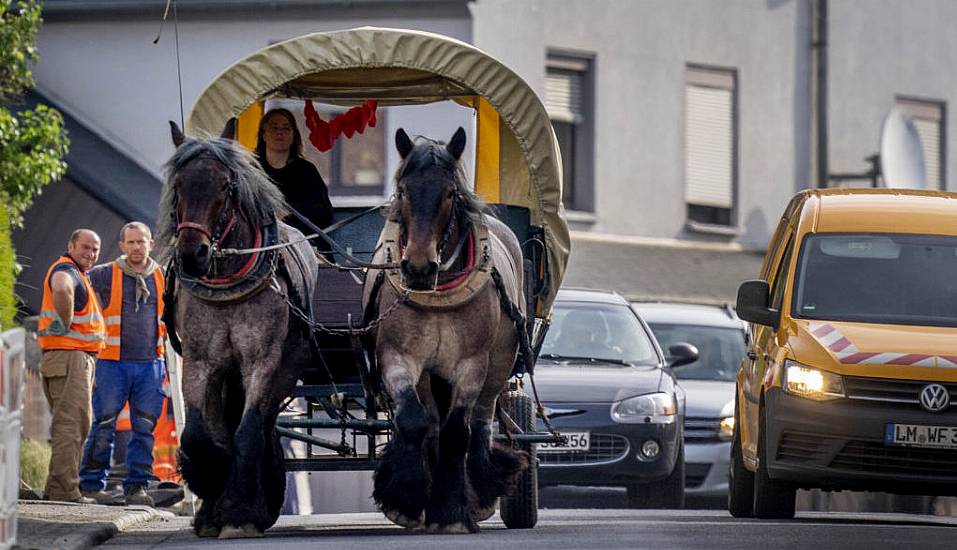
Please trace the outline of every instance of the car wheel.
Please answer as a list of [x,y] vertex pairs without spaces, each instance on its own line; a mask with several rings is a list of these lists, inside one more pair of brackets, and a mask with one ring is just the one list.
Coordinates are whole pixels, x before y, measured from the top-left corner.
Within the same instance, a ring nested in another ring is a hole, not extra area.
[[674,468],[669,476],[659,481],[643,484],[635,484],[627,486],[627,500],[629,508],[654,509],[679,509],[684,508],[685,498],[685,470],[684,447],[683,441],[679,441],[679,446]]
[[[538,474],[537,445],[530,443],[521,443],[515,442],[514,447],[528,453],[529,459],[529,466],[521,475],[517,483],[514,495],[500,498],[500,516],[508,529],[527,529],[532,528],[537,524],[538,498]],[[500,396],[499,401],[502,408],[522,430],[528,433],[534,432],[536,428],[534,407],[531,398],[522,391],[507,391]]]
[[748,470],[744,464],[739,430],[740,424],[736,409],[734,431],[732,440],[729,470],[729,481],[728,510],[733,517],[744,518],[754,517],[754,473]]
[[760,412],[760,431],[758,439],[758,466],[754,476],[754,489],[753,512],[755,517],[766,519],[789,519],[794,517],[795,513],[796,488],[791,484],[770,478],[768,472],[768,433],[763,406]]

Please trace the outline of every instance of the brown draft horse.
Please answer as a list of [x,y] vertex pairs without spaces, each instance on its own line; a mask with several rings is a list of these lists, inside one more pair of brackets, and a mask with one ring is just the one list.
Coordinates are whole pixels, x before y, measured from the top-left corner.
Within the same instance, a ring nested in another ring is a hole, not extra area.
[[[225,538],[257,536],[275,523],[284,501],[285,483],[284,457],[275,425],[282,401],[291,394],[302,368],[315,358],[308,322],[290,312],[290,301],[308,313],[318,270],[314,254],[300,232],[279,222],[287,209],[280,193],[262,171],[257,161],[232,139],[234,124],[229,124],[220,139],[189,139],[171,122],[173,144],[178,148],[166,166],[167,175],[161,206],[159,239],[173,260],[168,291],[176,293],[167,302],[167,325],[178,335],[183,363],[183,390],[188,414],[179,456],[183,476],[190,489],[203,500],[193,526],[197,535]],[[279,243],[291,243],[287,248],[222,256],[217,250],[255,248]]]
[[[441,307],[429,307],[408,297],[441,297],[458,291],[447,288],[478,269],[492,266],[499,272],[507,297],[524,312],[522,254],[516,237],[505,224],[486,213],[482,202],[468,189],[460,158],[465,146],[465,131],[460,127],[447,145],[423,138],[414,144],[401,128],[394,138],[402,160],[396,174],[396,192],[374,261],[391,262],[398,259],[385,244],[390,230],[398,234],[401,276],[394,271],[386,278],[391,282],[375,286],[377,272],[373,271],[366,278],[365,299],[376,301],[381,320],[375,332],[376,355],[385,387],[395,405],[394,435],[375,474],[373,499],[392,522],[411,528],[423,527],[431,532],[456,533],[478,531],[477,523],[494,514],[496,498],[506,495],[528,463],[527,454],[492,442],[490,427],[496,403],[516,360],[518,337],[514,322],[504,313],[497,286],[488,280],[464,301],[445,301]],[[477,234],[487,234],[487,247],[473,255],[472,245]]]

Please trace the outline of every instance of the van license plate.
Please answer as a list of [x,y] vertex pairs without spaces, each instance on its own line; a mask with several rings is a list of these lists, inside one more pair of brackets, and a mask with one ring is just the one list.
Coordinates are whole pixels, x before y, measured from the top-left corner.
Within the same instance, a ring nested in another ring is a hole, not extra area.
[[557,443],[545,443],[539,444],[538,452],[543,453],[571,452],[580,451],[588,451],[590,447],[590,436],[589,432],[570,432],[562,431],[561,434],[567,437],[567,442],[564,446]]
[[885,444],[935,448],[957,449],[957,427],[949,426],[938,426],[895,424],[886,424],[885,433]]

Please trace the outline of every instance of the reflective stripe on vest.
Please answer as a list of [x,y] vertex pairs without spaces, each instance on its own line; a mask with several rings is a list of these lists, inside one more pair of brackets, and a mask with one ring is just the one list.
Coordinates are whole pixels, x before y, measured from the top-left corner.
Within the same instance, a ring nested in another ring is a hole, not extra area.
[[[100,352],[99,357],[103,359],[120,361],[121,348],[121,330],[122,320],[123,272],[116,262],[112,262],[111,287],[109,303],[104,311],[106,327],[106,347]],[[165,280],[161,270],[155,269],[153,274],[157,295],[157,307],[156,311],[157,327],[157,335],[156,350],[158,359],[164,357],[165,352],[164,341],[167,333],[165,325],[160,318],[164,308],[163,295],[165,288]]]
[[53,302],[53,294],[50,281],[55,268],[62,264],[77,265],[71,258],[63,256],[51,265],[44,280],[41,309],[38,325],[38,343],[42,350],[78,350],[96,353],[104,346],[105,323],[98,299],[85,273],[76,266],[88,297],[87,302],[81,310],[74,312],[73,319],[65,334],[61,335],[53,335],[50,329],[53,319],[60,319]]

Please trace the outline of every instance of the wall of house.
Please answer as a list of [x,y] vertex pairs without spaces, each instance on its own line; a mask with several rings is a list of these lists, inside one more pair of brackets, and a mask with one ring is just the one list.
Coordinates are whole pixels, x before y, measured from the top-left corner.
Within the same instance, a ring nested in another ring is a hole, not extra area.
[[[36,69],[38,87],[66,110],[157,176],[173,151],[167,120],[181,120],[175,42],[176,30],[169,17],[158,45],[152,43],[160,28],[162,9],[153,14],[143,10],[77,13],[63,2],[53,2],[41,31],[39,41],[40,62]],[[237,3],[238,8],[209,11],[180,9],[178,28],[183,101],[186,113],[207,84],[232,63],[269,44],[309,33],[365,26],[399,27],[436,32],[471,42],[471,25],[464,1],[424,1],[387,6],[374,2],[339,3],[316,2],[314,7],[302,6],[281,9],[265,1],[257,8],[248,2]],[[390,120],[389,130],[402,125],[417,133],[447,132],[413,113]],[[447,119],[447,111],[431,115],[433,121]],[[457,127],[449,123],[448,137]]]
[[726,241],[730,238],[690,233],[685,229],[684,174],[684,105],[685,67],[690,63],[735,69],[738,76],[739,135],[739,171],[736,213],[740,241],[765,243],[780,212],[795,189],[808,182],[809,113],[809,7],[804,0],[707,2],[683,1],[654,1],[562,2],[543,0],[524,3],[520,9],[505,0],[480,0],[472,6],[475,22],[475,43],[521,73],[541,95],[547,49],[588,53],[595,56],[595,219],[593,224],[576,224],[576,228],[598,232],[664,238],[683,238]]
[[[865,3],[858,0],[829,0],[830,81],[828,89],[830,105],[830,172],[863,172],[869,167],[864,158],[879,151],[882,124],[897,95],[946,102],[946,130],[953,130],[957,121],[957,71],[957,34],[953,33],[951,22],[957,21],[957,3],[947,0],[927,0],[917,3],[877,0]],[[957,190],[957,149],[949,139],[946,157],[946,190]]]

